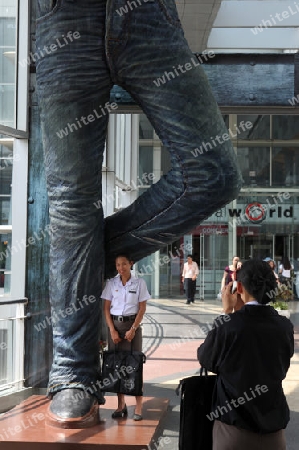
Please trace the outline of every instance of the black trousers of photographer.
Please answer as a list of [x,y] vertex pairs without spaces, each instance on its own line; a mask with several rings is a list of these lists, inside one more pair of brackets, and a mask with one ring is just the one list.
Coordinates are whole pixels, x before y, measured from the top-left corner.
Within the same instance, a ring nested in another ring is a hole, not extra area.
[[192,278],[185,278],[184,283],[184,287],[187,299],[187,303],[190,304],[190,303],[194,303],[194,299],[196,290],[196,280],[192,280]]

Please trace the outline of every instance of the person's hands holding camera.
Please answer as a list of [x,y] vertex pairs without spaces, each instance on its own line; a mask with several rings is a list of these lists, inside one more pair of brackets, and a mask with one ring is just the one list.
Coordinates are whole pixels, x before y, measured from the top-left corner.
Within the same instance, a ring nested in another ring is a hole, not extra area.
[[223,289],[222,292],[222,300],[223,310],[225,314],[228,314],[233,312],[237,303],[237,294],[236,290],[233,294],[231,292],[233,284],[233,282],[229,282]]
[[222,298],[223,310],[225,314],[228,314],[239,310],[244,306],[244,302],[242,301],[241,296],[237,291],[237,287],[232,293],[234,282],[231,282],[223,288],[222,293]]

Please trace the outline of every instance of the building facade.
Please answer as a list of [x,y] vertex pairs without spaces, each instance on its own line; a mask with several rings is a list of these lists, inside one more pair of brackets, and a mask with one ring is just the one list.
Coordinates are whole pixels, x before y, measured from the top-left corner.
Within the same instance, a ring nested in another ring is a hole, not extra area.
[[[299,261],[299,208],[298,204],[299,190],[299,117],[294,115],[241,115],[232,114],[223,116],[235,149],[244,180],[244,184],[239,197],[230,204],[215,213],[179,241],[144,259],[137,264],[139,275],[144,276],[153,295],[157,297],[175,297],[182,295],[181,272],[182,266],[187,254],[192,252],[201,270],[197,285],[197,298],[214,298],[219,290],[224,268],[236,253],[242,261],[255,257],[259,258],[272,257],[278,265],[284,255],[288,256],[296,269]],[[169,170],[170,164],[168,153],[159,140],[145,115],[139,114],[139,155],[138,176],[140,181],[151,174],[154,183]],[[217,137],[212,137],[210,142],[202,143],[201,148],[194,150],[194,158],[199,157],[212,148]],[[138,195],[148,188],[149,184],[138,186]]]

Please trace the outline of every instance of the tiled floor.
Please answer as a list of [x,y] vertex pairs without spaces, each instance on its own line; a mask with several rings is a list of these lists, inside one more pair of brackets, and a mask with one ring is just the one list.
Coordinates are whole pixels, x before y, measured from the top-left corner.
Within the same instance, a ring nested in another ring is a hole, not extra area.
[[[149,301],[143,327],[144,350],[147,355],[147,362],[144,369],[145,395],[169,397],[170,401],[170,407],[161,431],[160,439],[168,437],[170,441],[166,444],[162,440],[158,450],[177,450],[178,446],[179,418],[179,398],[175,393],[175,389],[180,379],[198,373],[199,367],[196,356],[196,351],[209,329],[214,319],[222,309],[219,301],[196,301],[194,305],[185,305],[185,299],[180,299],[159,299]],[[291,302],[291,319],[295,326],[296,352],[291,362],[291,366],[283,385],[291,411],[291,420],[286,431],[288,450],[298,450],[299,432],[299,302]],[[148,450],[156,450],[155,446]]]
[[[127,432],[132,442],[132,448],[141,448],[145,450],[178,450],[179,422],[179,408],[180,398],[176,395],[175,390],[180,379],[198,373],[199,369],[196,353],[198,347],[205,337],[215,318],[221,310],[221,304],[217,301],[196,301],[194,305],[187,305],[182,297],[175,299],[155,299],[148,302],[147,310],[143,325],[143,350],[147,357],[147,361],[144,367],[144,396],[150,398],[169,399],[170,405],[164,418],[150,444],[141,441],[142,422],[136,424],[130,418],[115,430],[117,435],[120,430]],[[295,354],[292,360],[290,369],[283,384],[291,412],[291,420],[286,430],[287,442],[287,450],[298,450],[299,432],[299,302],[291,302],[291,319],[295,327]],[[109,396],[105,407],[100,409],[102,417],[108,426],[107,443],[111,441],[113,427],[110,423],[110,413],[116,406],[116,400],[115,396]],[[95,438],[89,437],[92,447],[88,446],[88,439],[89,434],[86,430],[75,433],[82,439],[83,449],[88,450],[94,448]],[[69,442],[64,433],[60,441],[56,441],[55,450],[75,450],[74,444],[64,445]],[[150,407],[149,401],[145,399],[144,406],[144,415],[146,419],[143,423],[146,429],[150,429],[154,423],[147,422],[153,412]],[[28,447],[20,447],[20,450],[40,450],[40,448],[51,448],[44,445],[35,448],[29,445]],[[129,414],[133,411],[134,398],[128,398]],[[10,450],[4,442],[2,447],[0,437],[0,449]],[[0,435],[3,428],[0,420]],[[136,443],[140,447],[133,447]]]

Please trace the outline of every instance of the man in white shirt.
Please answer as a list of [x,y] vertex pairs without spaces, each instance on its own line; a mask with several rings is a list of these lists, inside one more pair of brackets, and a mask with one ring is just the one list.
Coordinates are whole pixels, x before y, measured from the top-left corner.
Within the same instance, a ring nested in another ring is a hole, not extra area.
[[189,254],[187,257],[187,262],[184,264],[182,276],[182,281],[184,284],[184,288],[186,293],[187,299],[186,304],[189,304],[194,303],[194,299],[196,288],[196,280],[197,276],[199,273],[199,269],[197,264],[193,259],[192,255]]

